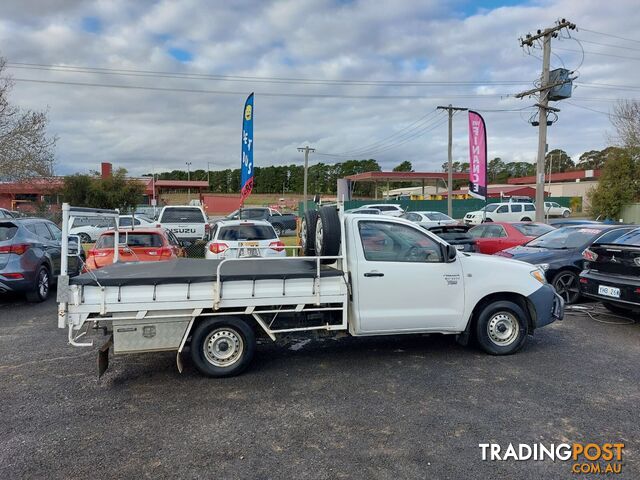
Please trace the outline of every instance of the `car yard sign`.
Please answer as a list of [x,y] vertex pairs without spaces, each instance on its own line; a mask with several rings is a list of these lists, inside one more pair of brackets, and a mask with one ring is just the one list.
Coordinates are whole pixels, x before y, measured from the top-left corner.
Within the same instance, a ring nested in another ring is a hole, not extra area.
[[245,103],[243,114],[242,143],[241,154],[241,203],[252,193],[254,177],[253,170],[253,121],[254,93],[250,94]]
[[486,129],[484,121],[481,115],[473,111],[469,111],[469,138],[470,158],[469,181],[469,194],[474,197],[479,199],[486,200],[487,192],[487,156]]

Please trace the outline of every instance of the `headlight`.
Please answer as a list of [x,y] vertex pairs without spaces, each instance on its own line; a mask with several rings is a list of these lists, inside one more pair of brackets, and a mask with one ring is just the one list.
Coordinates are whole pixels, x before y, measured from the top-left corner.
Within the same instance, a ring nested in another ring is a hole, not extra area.
[[539,281],[540,283],[545,284],[547,283],[546,280],[545,276],[542,270],[538,269],[534,270],[533,269],[530,273],[532,277]]
[[550,265],[548,263],[545,263],[541,264],[537,264],[536,266],[544,272],[546,272],[549,268]]

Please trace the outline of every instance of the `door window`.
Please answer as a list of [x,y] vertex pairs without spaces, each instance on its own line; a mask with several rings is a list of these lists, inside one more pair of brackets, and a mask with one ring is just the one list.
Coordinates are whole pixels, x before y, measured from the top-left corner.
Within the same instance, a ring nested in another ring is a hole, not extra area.
[[409,262],[423,262],[436,263],[444,261],[440,244],[416,229],[405,225],[383,222],[364,221],[359,223],[359,231],[366,261]]
[[602,244],[610,243],[614,241],[624,234],[630,231],[631,228],[627,229],[619,229],[608,232],[603,235],[592,243],[604,243]]
[[518,213],[523,211],[523,205],[519,204],[515,204],[511,205],[511,211],[514,213]]
[[507,236],[505,231],[503,227],[499,225],[487,225],[484,233],[483,238],[500,238],[505,237]]
[[51,240],[53,240],[53,236],[47,227],[45,223],[38,222],[40,223],[34,223],[34,230],[33,230],[36,235],[44,239]]
[[54,239],[60,241],[62,238],[62,233],[60,229],[54,224],[50,223],[45,224],[47,225],[52,234]]
[[502,205],[504,206],[500,206],[497,210],[496,213],[507,213],[509,212],[509,208],[508,205]]
[[532,204],[525,204],[524,206],[524,210],[527,211],[535,211],[535,206]]
[[469,235],[474,238],[481,238],[483,235],[487,227],[486,225],[480,225],[469,230]]

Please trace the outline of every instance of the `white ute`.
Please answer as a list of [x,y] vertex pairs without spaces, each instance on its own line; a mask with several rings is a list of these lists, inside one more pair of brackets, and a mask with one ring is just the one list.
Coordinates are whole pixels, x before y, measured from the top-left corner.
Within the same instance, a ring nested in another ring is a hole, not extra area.
[[[256,347],[256,334],[273,338],[287,332],[342,331],[354,336],[427,333],[454,334],[463,345],[472,336],[487,353],[499,355],[514,353],[525,343],[527,335],[563,316],[564,302],[545,281],[544,273],[531,265],[499,257],[461,253],[436,236],[404,219],[363,214],[343,215],[335,206],[320,208],[314,228],[314,245],[304,245],[305,254],[316,252],[314,257],[260,258],[236,258],[220,260],[188,259],[155,263],[117,264],[72,278],[67,277],[67,254],[64,255],[58,291],[59,310],[58,327],[68,330],[69,344],[88,347],[93,343],[79,341],[92,327],[108,336],[98,355],[99,375],[107,369],[111,344],[115,354],[176,350],[178,367],[182,371],[181,354],[188,345],[193,364],[202,374],[215,377],[236,375],[249,365]],[[74,209],[65,204],[63,208],[63,233]],[[63,252],[67,252],[67,236],[63,234]]]

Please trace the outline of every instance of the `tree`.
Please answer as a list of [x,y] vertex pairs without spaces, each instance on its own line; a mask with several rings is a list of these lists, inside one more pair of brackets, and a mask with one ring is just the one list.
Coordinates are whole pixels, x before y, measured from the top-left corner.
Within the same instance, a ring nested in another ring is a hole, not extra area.
[[0,181],[9,181],[22,180],[32,177],[49,177],[53,175],[54,153],[56,138],[47,136],[46,131],[48,120],[47,113],[28,110],[22,110],[18,107],[9,103],[8,95],[13,85],[10,78],[3,74],[6,61],[0,57]]
[[549,167],[551,164],[552,172],[553,173],[563,172],[572,170],[575,168],[575,164],[568,154],[563,150],[559,149],[555,149],[547,153],[545,157],[545,173],[549,173]]
[[412,165],[413,164],[409,161],[404,161],[400,163],[400,164],[393,168],[394,173],[395,172],[412,172],[414,171]]
[[640,150],[627,148],[625,149],[618,149],[610,155],[605,165],[597,187],[590,191],[588,195],[591,203],[591,214],[596,217],[601,216],[605,218],[617,219],[624,205],[638,201],[640,197]]
[[496,157],[488,162],[487,169],[487,174],[488,178],[487,179],[489,183],[497,183],[499,175],[505,170],[505,164],[500,157]]
[[610,156],[618,154],[620,149],[619,147],[611,146],[601,151],[594,150],[583,153],[579,158],[577,168],[581,170],[594,169],[602,169]]
[[610,120],[616,131],[616,139],[618,144],[624,147],[631,148],[640,148],[640,101],[636,100],[621,100],[613,107],[613,112],[610,116]]
[[78,174],[65,177],[61,194],[64,201],[77,206],[96,208],[118,209],[122,212],[130,212],[141,202],[144,191],[144,185],[136,180],[127,178],[125,169],[119,168],[109,178],[103,178],[92,175]]

